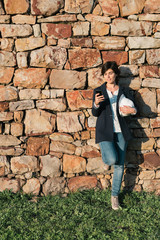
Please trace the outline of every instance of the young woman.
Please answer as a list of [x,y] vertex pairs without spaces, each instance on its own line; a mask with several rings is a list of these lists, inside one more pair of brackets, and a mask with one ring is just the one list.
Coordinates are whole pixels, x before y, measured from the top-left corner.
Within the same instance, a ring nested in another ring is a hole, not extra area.
[[104,83],[100,86],[94,89],[93,101],[92,114],[97,117],[96,128],[96,143],[99,143],[102,155],[102,159],[105,164],[105,169],[108,170],[110,165],[114,165],[114,169],[112,185],[112,195],[111,197],[112,209],[117,210],[120,208],[119,204],[118,197],[120,190],[124,169],[124,162],[127,144],[127,143],[131,138],[131,134],[127,125],[125,119],[122,115],[133,115],[137,112],[135,107],[125,106],[119,107],[119,100],[122,95],[129,99],[133,101],[133,97],[130,93],[128,88],[120,87],[118,84],[120,71],[115,61],[107,61],[102,67],[102,74],[104,79]]

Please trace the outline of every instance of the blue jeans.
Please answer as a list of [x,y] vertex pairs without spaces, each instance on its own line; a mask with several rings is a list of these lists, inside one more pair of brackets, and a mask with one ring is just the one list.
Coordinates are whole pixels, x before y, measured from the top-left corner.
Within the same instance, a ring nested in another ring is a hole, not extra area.
[[102,157],[103,162],[108,165],[114,165],[114,169],[112,185],[112,196],[118,196],[121,187],[122,179],[124,171],[124,163],[127,145],[127,142],[125,141],[123,136],[121,132],[117,132],[119,133],[114,133],[114,138],[113,142],[105,141],[99,143],[101,151]]

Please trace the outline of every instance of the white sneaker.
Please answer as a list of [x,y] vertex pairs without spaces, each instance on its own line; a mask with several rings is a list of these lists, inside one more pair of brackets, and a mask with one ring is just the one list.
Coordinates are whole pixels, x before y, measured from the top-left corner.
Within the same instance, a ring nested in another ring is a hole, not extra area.
[[111,196],[111,200],[112,208],[113,210],[117,210],[121,209],[121,208],[119,204],[118,196]]

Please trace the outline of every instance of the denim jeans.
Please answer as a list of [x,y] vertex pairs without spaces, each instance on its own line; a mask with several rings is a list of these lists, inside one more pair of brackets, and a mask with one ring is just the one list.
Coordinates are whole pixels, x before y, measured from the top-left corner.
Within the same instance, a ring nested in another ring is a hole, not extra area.
[[117,132],[119,133],[114,133],[114,138],[113,142],[105,141],[99,143],[101,151],[102,157],[103,162],[108,165],[114,165],[114,169],[112,185],[112,196],[118,196],[118,195],[120,191],[122,179],[124,171],[124,163],[127,145],[127,142],[125,141],[123,136],[121,132]]

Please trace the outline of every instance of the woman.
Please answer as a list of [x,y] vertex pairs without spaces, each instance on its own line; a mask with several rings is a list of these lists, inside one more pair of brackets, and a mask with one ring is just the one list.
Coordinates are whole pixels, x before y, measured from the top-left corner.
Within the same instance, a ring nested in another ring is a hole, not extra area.
[[128,89],[118,85],[120,71],[115,61],[107,61],[102,67],[102,74],[104,79],[104,83],[101,86],[94,89],[93,101],[92,114],[97,117],[96,128],[96,143],[99,143],[102,155],[102,159],[105,164],[105,169],[108,170],[110,165],[114,165],[114,169],[112,185],[112,195],[111,197],[112,209],[117,210],[120,208],[118,199],[118,195],[120,191],[121,184],[124,170],[124,162],[127,144],[127,143],[131,138],[131,134],[125,120],[125,117],[120,116],[120,112],[124,115],[133,115],[137,112],[135,107],[125,106],[119,107],[119,98],[123,95],[133,101],[133,98]]

